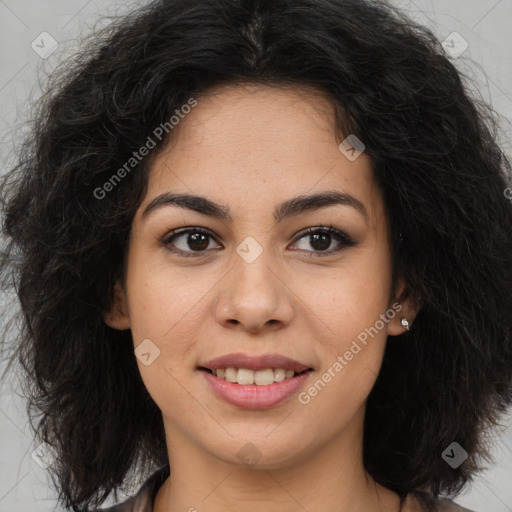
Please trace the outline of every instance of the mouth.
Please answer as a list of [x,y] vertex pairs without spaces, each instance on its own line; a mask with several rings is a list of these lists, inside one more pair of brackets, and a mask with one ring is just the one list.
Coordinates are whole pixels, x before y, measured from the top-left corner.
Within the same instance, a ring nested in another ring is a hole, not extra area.
[[314,370],[310,368],[299,372],[280,368],[274,369],[270,368],[256,371],[250,369],[229,367],[225,369],[212,369],[204,367],[198,367],[199,372],[203,377],[208,389],[218,398],[232,406],[242,409],[268,409],[283,403],[301,390],[306,384]]
[[258,370],[254,370],[247,368],[240,368],[232,367],[211,369],[206,367],[199,366],[198,369],[216,377],[224,380],[230,383],[245,386],[249,385],[262,386],[268,386],[276,383],[295,378],[308,372],[313,371],[311,367],[301,371],[295,371],[291,369],[277,368],[269,368]]
[[231,405],[244,409],[263,409],[272,407],[288,399],[303,387],[315,369],[308,365],[280,354],[265,354],[255,355],[244,353],[230,353],[205,362],[201,362],[196,368],[203,377],[209,389],[214,395]]

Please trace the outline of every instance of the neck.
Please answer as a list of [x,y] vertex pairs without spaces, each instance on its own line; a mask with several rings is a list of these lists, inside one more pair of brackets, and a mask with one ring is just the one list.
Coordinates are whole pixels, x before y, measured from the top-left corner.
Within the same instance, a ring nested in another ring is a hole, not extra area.
[[[166,425],[168,450],[170,454],[170,476],[158,492],[154,504],[153,512],[204,511],[219,512],[233,509],[243,503],[243,512],[261,512],[261,510],[287,512],[296,512],[300,510],[320,510],[324,512],[339,512],[343,510],[354,512],[399,512],[400,500],[398,495],[376,483],[364,469],[362,461],[362,424],[357,421],[326,445],[300,449],[301,456],[294,454],[286,461],[263,464],[259,462],[251,466],[223,461],[190,442],[188,438]],[[364,414],[358,419],[362,422]]]

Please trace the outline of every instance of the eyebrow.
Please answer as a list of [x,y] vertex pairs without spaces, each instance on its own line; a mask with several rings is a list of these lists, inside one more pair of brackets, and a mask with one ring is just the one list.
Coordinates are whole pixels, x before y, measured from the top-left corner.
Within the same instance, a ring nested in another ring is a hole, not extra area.
[[[348,194],[336,191],[324,191],[319,193],[308,195],[301,195],[285,201],[277,206],[272,214],[276,222],[282,221],[283,219],[335,205],[342,205],[352,207],[362,214],[367,224],[369,218],[367,210],[361,201]],[[219,219],[231,222],[233,219],[228,206],[221,205],[205,197],[187,194],[179,194],[167,192],[156,197],[147,205],[142,214],[143,219],[162,207],[171,206],[176,206]]]

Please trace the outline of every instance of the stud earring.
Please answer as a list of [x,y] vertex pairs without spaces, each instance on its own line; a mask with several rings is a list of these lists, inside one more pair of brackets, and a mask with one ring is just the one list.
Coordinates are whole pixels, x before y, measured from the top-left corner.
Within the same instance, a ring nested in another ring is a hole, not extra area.
[[408,332],[409,330],[409,323],[405,317],[402,317],[401,319],[401,323],[402,327],[404,327]]

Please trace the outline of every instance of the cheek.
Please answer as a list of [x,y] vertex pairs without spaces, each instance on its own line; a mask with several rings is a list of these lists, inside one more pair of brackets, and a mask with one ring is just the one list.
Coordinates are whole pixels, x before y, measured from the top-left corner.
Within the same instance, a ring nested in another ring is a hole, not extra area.
[[[185,404],[190,397],[180,384],[189,370],[187,363],[197,339],[197,326],[201,324],[200,317],[204,316],[201,299],[211,287],[208,282],[194,282],[194,286],[181,273],[181,280],[174,272],[165,271],[157,265],[134,265],[128,291],[131,328],[138,368],[146,388],[151,396],[162,410],[169,406],[169,396],[173,396],[172,405]],[[140,354],[149,352],[150,364],[146,365]]]
[[324,295],[319,294],[318,299],[323,301],[323,305],[317,305],[316,314],[321,321],[316,321],[316,326],[323,331],[318,337],[322,345],[321,366],[316,379],[301,398],[301,403],[313,403],[319,418],[323,416],[325,421],[332,421],[337,425],[347,422],[364,403],[374,385],[381,367],[387,338],[387,323],[381,320],[380,314],[386,315],[387,307],[387,293],[383,293],[381,288],[371,288],[371,282],[364,281],[368,286],[361,294],[361,283],[351,284],[352,277],[344,281],[345,287],[334,287]]
[[152,338],[163,341],[175,337],[172,332],[180,332],[197,324],[197,320],[209,292],[214,286],[218,278],[199,269],[187,269],[170,265],[165,260],[165,256],[151,259],[135,254],[129,264],[127,280],[129,284],[128,294],[130,298],[129,305],[130,320],[135,344],[139,338]]
[[365,399],[372,387],[381,365],[387,339],[388,323],[393,315],[384,316],[388,321],[383,321],[380,315],[386,315],[389,306],[388,300],[391,283],[391,268],[388,253],[375,244],[354,253],[343,265],[328,273],[324,269],[320,269],[315,276],[310,275],[302,281],[301,296],[305,298],[305,314],[314,325],[309,326],[317,332],[324,353],[322,358],[324,366],[320,379],[330,388],[332,395],[326,394],[325,398],[336,400],[340,393],[350,392],[355,404]]
[[218,280],[218,273],[206,272],[196,269],[171,268],[160,263],[146,264],[134,258],[130,268],[128,296],[130,297],[129,308],[132,336],[136,354],[143,342],[149,347],[149,351],[157,355],[153,362],[147,367],[139,356],[137,362],[143,380],[148,390],[157,403],[163,405],[170,392],[179,402],[182,390],[177,382],[183,381],[194,362],[194,348],[199,341],[198,332],[208,314],[208,303],[211,292]]
[[361,251],[343,265],[337,268],[328,271],[324,268],[309,271],[308,275],[297,281],[294,287],[297,291],[297,295],[301,298],[309,310],[325,324],[326,332],[344,339],[351,336],[356,336],[361,330],[374,324],[380,314],[385,312],[388,307],[388,299],[391,282],[391,278],[389,262],[386,258],[379,258],[375,251]]

